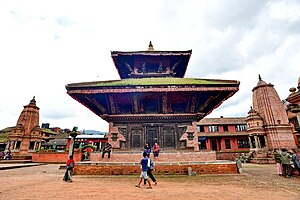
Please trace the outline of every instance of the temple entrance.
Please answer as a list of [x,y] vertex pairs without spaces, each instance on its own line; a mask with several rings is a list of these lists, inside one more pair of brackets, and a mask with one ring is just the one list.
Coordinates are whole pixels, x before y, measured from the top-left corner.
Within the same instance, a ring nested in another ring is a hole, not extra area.
[[143,148],[146,142],[148,142],[151,148],[153,147],[154,143],[158,143],[159,144],[161,148],[178,148],[178,135],[176,131],[176,125],[161,126],[161,124],[132,124],[128,127],[129,131],[127,137],[126,135],[124,136],[128,138],[127,142],[127,146],[131,148]]
[[158,128],[149,128],[148,130],[147,128],[146,138],[146,142],[148,142],[151,148],[153,147],[154,143],[158,142]]

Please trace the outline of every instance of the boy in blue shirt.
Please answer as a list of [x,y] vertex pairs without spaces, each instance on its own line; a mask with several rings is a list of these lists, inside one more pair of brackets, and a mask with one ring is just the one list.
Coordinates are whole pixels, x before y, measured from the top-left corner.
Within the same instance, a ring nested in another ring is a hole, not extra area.
[[140,183],[141,185],[142,180],[145,180],[143,179],[147,180],[149,187],[146,188],[151,189],[152,189],[150,182],[148,179],[147,170],[148,172],[148,162],[147,153],[145,152],[143,152],[143,157],[140,162],[142,169],[141,175],[140,176],[140,180],[137,186],[136,184],[136,187],[140,188]]

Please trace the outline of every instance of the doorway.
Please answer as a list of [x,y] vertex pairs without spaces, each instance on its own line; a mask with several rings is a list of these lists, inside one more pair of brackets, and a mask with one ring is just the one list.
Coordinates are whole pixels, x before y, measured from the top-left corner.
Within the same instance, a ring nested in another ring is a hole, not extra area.
[[147,128],[146,138],[146,142],[148,142],[150,147],[153,147],[154,143],[158,143],[158,128],[149,128],[148,130]]

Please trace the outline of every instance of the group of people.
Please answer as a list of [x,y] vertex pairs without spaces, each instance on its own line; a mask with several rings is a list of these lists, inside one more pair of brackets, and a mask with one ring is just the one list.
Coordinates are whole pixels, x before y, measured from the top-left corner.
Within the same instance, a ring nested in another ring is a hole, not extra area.
[[292,149],[288,151],[286,148],[279,149],[275,148],[273,153],[277,168],[277,171],[278,175],[289,178],[293,176],[294,171],[298,171],[298,176],[300,176],[300,164],[298,156],[295,149]]
[[[141,172],[140,177],[140,181],[136,187],[140,187],[141,184],[144,179],[144,186],[148,182],[149,187],[147,188],[152,189],[151,184],[148,178],[149,176],[152,181],[153,181],[155,185],[157,185],[157,181],[151,172],[156,169],[154,169],[154,162],[150,159],[151,149],[149,143],[146,143],[144,147],[143,156],[143,157],[140,162],[142,171]],[[72,182],[73,168],[74,170],[75,165],[75,161],[73,160],[73,156],[71,155],[66,163],[66,171],[64,175],[63,180],[67,182]],[[110,155],[112,147],[110,143],[106,142],[103,149],[102,154],[102,158],[104,158],[105,153],[108,153],[108,158],[110,158]],[[153,151],[154,158],[155,160],[158,156],[160,151],[160,147],[156,142],[153,146]]]
[[[160,151],[161,150],[160,146],[156,143],[154,143],[152,150],[154,158],[155,159],[157,159]],[[148,142],[147,142],[144,147],[144,152],[145,152],[150,155],[151,151],[151,148]]]
[[6,153],[3,151],[0,152],[0,158],[6,160],[10,160],[12,157],[11,151],[9,149]]
[[[154,176],[152,172],[154,169],[155,171],[154,164],[154,163],[150,157],[151,149],[149,143],[146,143],[144,147],[143,156],[143,157],[140,162],[141,166],[140,182],[135,186],[139,188],[140,188],[140,186],[143,180],[144,180],[144,184],[145,186],[148,182],[148,187],[146,188],[151,189],[152,187],[150,181],[148,178],[149,177],[155,185],[157,185],[157,181]],[[154,158],[155,160],[158,156],[160,151],[160,147],[156,142],[153,147],[153,152]]]

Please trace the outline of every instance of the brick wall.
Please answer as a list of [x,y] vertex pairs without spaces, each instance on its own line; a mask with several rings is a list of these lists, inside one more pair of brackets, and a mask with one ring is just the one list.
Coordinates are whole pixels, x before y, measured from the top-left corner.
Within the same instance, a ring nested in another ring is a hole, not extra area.
[[[194,162],[182,162],[180,163],[155,163],[155,174],[169,174],[167,175],[175,174],[184,175],[188,174],[188,167],[191,167],[193,171],[199,174],[237,174],[237,168],[235,162],[212,162],[208,163]],[[141,168],[139,163],[121,163],[123,164],[117,163],[77,163],[73,172],[77,175],[133,175],[133,174],[137,175],[141,173]]]
[[[68,153],[63,153],[58,152],[54,153],[33,153],[32,156],[32,162],[43,163],[66,163],[66,162],[68,159]],[[73,158],[75,161],[76,162],[80,162],[81,160],[81,153],[75,153],[73,156]]]
[[[192,161],[215,161],[216,159],[216,153],[214,152],[179,152],[177,153],[160,153],[158,158],[155,160],[158,162],[173,162]],[[107,158],[107,154],[105,154],[105,158],[101,158],[102,154],[97,152],[92,152],[90,158],[91,162],[139,162],[142,157],[142,153],[137,153],[139,152],[133,153],[128,153],[112,152],[111,157],[110,159]],[[153,159],[153,154],[151,154],[151,158]]]

